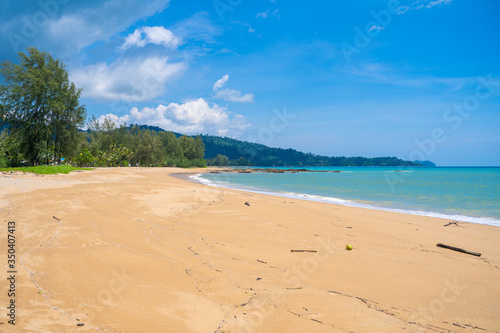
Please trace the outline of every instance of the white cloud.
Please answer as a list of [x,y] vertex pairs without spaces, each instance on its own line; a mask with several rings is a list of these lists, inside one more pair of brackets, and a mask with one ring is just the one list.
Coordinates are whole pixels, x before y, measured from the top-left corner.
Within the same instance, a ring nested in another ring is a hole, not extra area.
[[231,89],[225,89],[221,90],[218,90],[215,96],[217,98],[219,98],[227,100],[233,102],[245,103],[249,103],[253,102],[254,98],[254,95],[250,93],[243,95],[242,95],[240,91],[235,90]]
[[416,9],[425,8],[431,8],[437,5],[448,4],[452,2],[452,0],[436,0],[432,1],[427,1],[427,4],[425,0],[424,3],[417,7]]
[[129,114],[121,117],[111,113],[104,116],[99,117],[98,121],[103,122],[105,117],[116,123],[117,125],[126,123],[131,124],[158,126],[166,130],[189,134],[198,134],[202,133],[222,135],[236,135],[251,126],[242,115],[235,115],[231,118],[226,109],[213,103],[209,105],[204,99],[200,98],[183,104],[171,103],[167,106],[159,105],[155,108],[144,108],[140,111],[135,107],[130,110]]
[[161,26],[156,26],[154,27],[144,27],[137,29],[131,34],[127,36],[125,42],[122,46],[123,50],[124,49],[134,46],[139,47],[143,47],[149,43],[159,45],[163,45],[166,47],[177,48],[181,41],[169,30]]
[[429,9],[437,5],[450,4],[454,0],[415,0],[417,1],[413,1],[410,5],[406,5],[400,6],[397,9],[397,14],[402,15],[400,14],[404,14],[410,10],[414,10],[425,9],[423,8]]
[[373,25],[369,30],[370,32],[376,30],[383,30],[384,28],[385,27],[377,26]]
[[165,91],[165,86],[168,81],[173,79],[185,69],[186,65],[182,62],[176,63],[169,63],[167,57],[150,57],[146,58],[130,59],[119,60],[109,65],[104,63],[100,63],[77,69],[71,73],[71,79],[78,87],[83,88],[83,93],[84,97],[111,100],[119,100],[136,102],[147,101],[160,95]]
[[[265,18],[269,17],[271,11],[267,10],[264,12],[257,13],[256,18]],[[279,13],[279,9],[275,9],[271,14],[271,15],[277,17],[275,18],[280,19]]]
[[126,37],[125,43],[122,46],[122,48],[126,48],[130,46],[135,45],[141,47],[145,46],[146,44],[146,40],[142,38],[142,33],[140,29],[136,29],[133,33]]
[[220,90],[229,79],[229,76],[226,74],[213,85],[213,90],[216,91],[215,98],[222,99],[233,102],[246,103],[251,103],[254,99],[254,95],[250,93],[243,95],[240,91],[231,89],[226,89]]
[[258,18],[260,17],[263,18],[267,18],[268,14],[269,14],[269,10],[267,10],[267,11],[259,13],[255,16]]
[[214,85],[213,90],[217,90],[223,87],[224,84],[228,81],[229,77],[226,73],[221,79],[217,80],[215,84]]

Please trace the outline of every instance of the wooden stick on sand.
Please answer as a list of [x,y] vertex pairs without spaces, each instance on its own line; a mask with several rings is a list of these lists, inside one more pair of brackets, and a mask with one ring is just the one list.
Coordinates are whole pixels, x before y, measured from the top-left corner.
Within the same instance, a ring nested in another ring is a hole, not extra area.
[[481,253],[473,252],[466,250],[465,250],[461,248],[451,246],[439,243],[438,242],[437,246],[440,247],[456,251],[472,255],[480,257],[481,255]]

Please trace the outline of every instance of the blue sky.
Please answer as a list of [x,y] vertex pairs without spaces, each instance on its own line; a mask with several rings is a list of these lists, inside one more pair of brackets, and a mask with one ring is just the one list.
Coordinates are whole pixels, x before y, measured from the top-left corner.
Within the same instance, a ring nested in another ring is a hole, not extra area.
[[405,159],[429,159],[440,165],[500,165],[500,2],[496,0],[469,1],[465,0],[318,1],[246,0],[185,1],[177,0],[91,0],[85,1],[65,0],[16,1],[3,0],[0,6],[0,58],[16,61],[16,53],[32,45],[49,53],[65,62],[71,78],[83,90],[82,101],[87,107],[87,113],[101,119],[106,116],[117,123],[157,125],[165,129],[190,134],[198,133],[223,135],[279,147],[332,156],[395,156]]

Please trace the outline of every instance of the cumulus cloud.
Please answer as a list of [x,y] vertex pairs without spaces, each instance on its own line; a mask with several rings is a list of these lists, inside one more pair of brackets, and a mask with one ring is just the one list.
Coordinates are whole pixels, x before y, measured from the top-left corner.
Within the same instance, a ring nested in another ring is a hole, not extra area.
[[180,104],[176,103],[171,103],[167,106],[159,105],[155,108],[143,108],[141,111],[134,107],[130,111],[127,115],[120,117],[114,114],[109,114],[99,117],[98,121],[103,122],[106,117],[118,125],[125,123],[158,126],[166,130],[189,134],[198,134],[203,133],[221,135],[236,135],[240,133],[250,126],[250,125],[242,115],[234,115],[232,118],[228,113],[226,108],[221,107],[214,103],[210,104],[200,97],[199,99]]
[[152,43],[150,44],[162,45],[166,47],[172,48],[176,48],[180,45],[180,40],[169,30],[161,26],[156,26],[154,27],[144,27],[137,29],[131,34],[127,36],[125,42],[122,46],[123,50],[124,49],[135,46],[136,47],[143,47],[147,44]]
[[181,62],[177,63],[169,63],[167,57],[147,57],[149,58],[127,59],[119,60],[111,64],[99,63],[74,70],[71,74],[71,79],[78,87],[83,88],[83,93],[84,97],[109,100],[118,100],[136,102],[146,101],[161,95],[165,90],[166,82],[172,80],[186,68],[185,64]]
[[222,88],[223,85],[228,81],[229,77],[228,75],[224,75],[222,78],[217,81],[216,82],[214,85],[213,90],[217,90],[221,88]]
[[216,93],[215,97],[218,98],[224,99],[228,101],[234,102],[245,103],[249,103],[253,102],[254,98],[254,95],[250,93],[243,95],[242,95],[240,91],[235,90],[231,89],[224,89],[222,90],[218,90]]

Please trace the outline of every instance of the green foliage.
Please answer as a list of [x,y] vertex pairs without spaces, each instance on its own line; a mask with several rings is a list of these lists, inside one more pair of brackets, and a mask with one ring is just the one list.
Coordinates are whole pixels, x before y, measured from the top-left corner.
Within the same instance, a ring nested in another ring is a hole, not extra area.
[[199,158],[200,159],[195,159],[189,160],[189,167],[193,167],[206,168],[207,166],[207,161],[205,159]]
[[224,155],[219,154],[212,160],[210,165],[215,166],[228,166],[229,164],[229,159],[228,157]]
[[80,170],[93,170],[89,168],[80,168],[74,167],[67,165],[59,165],[57,166],[38,166],[30,167],[8,168],[0,168],[0,172],[11,172],[9,171],[18,172],[26,172],[38,174],[67,174],[73,171]]
[[195,138],[184,135],[179,138],[181,148],[185,157],[190,160],[193,159],[202,159],[204,156],[204,145],[203,141],[199,135]]
[[8,162],[6,156],[1,153],[0,154],[0,168],[6,168],[8,164],[6,163]]
[[250,162],[246,159],[243,157],[238,157],[240,158],[236,161],[236,165],[239,166],[251,166],[251,162]]
[[8,135],[8,132],[5,130],[0,133],[0,168],[4,168],[8,166],[8,160],[6,152]]
[[134,125],[128,126],[122,125],[116,128],[113,122],[106,118],[100,124],[93,116],[88,124],[87,141],[82,144],[82,149],[87,149],[90,154],[94,156],[94,166],[123,166],[134,165],[146,166],[193,167],[206,167],[206,162],[203,158],[204,154],[204,145],[201,137],[194,137],[183,136],[178,138],[174,133],[155,128],[151,131],[148,127]]
[[111,166],[109,167],[124,166],[128,166],[129,159],[131,154],[130,150],[122,145],[118,147],[114,144],[112,144],[109,149],[110,150],[100,152],[98,156],[94,158],[94,165],[100,167],[104,167]]
[[81,90],[77,89],[73,83],[69,81],[68,74],[64,66],[59,60],[53,59],[51,55],[45,52],[41,52],[34,48],[29,48],[27,55],[19,51],[20,64],[15,64],[8,60],[0,63],[0,72],[4,77],[5,84],[0,86],[0,118],[3,123],[7,124],[11,134],[19,140],[19,150],[32,165],[41,163],[52,159],[60,161],[62,155],[67,155],[75,150],[78,140],[77,132],[79,126],[83,125],[85,117],[85,107],[79,104]]
[[4,166],[15,167],[21,166],[22,156],[20,152],[20,139],[12,135],[9,135],[8,131],[5,128],[0,134],[0,166]]
[[94,158],[90,152],[85,148],[77,155],[77,156],[75,159],[76,164],[79,166],[89,166],[93,165],[94,161]]

